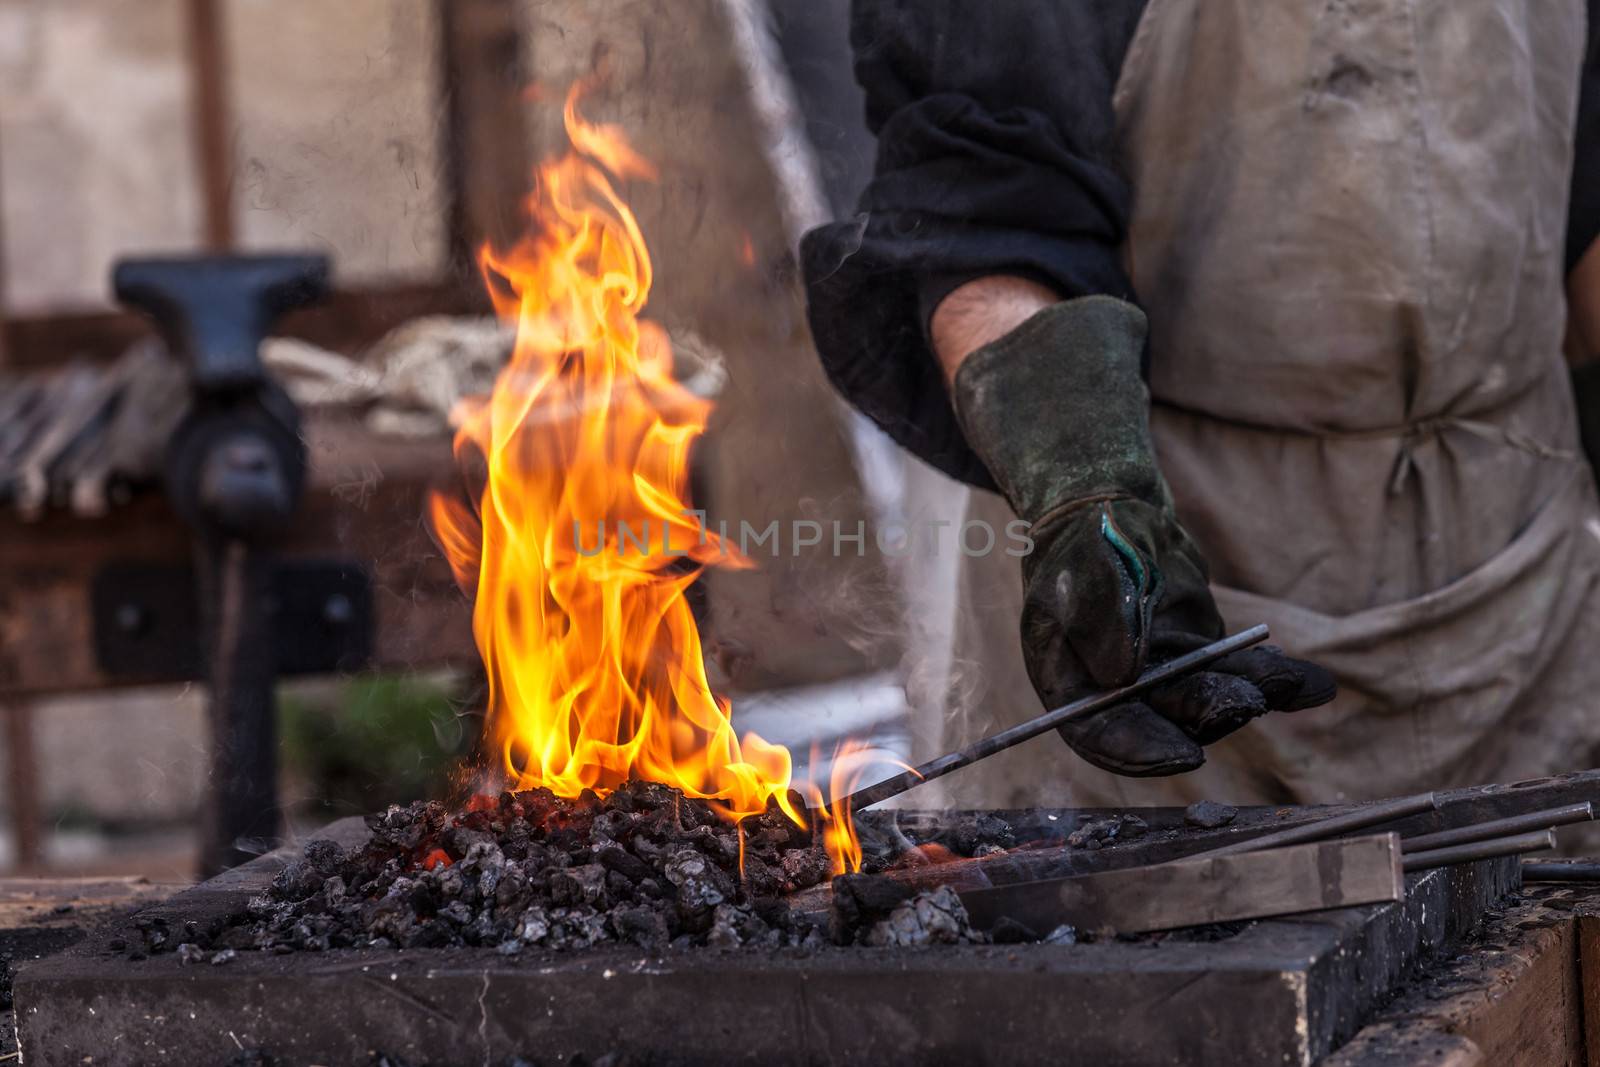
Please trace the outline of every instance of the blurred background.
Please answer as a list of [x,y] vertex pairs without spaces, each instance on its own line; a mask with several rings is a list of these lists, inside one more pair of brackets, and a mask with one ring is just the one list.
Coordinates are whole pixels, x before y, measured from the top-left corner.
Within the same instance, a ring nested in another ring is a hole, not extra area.
[[[490,323],[472,255],[480,243],[514,239],[533,162],[564,149],[559,103],[574,79],[592,79],[585,114],[620,125],[661,178],[625,189],[656,261],[656,284],[648,312],[717,374],[717,413],[695,456],[695,494],[713,521],[867,523],[896,509],[898,460],[833,398],[810,351],[792,248],[799,232],[831,215],[848,215],[872,158],[849,65],[843,0],[0,0],[0,716],[1,869],[192,877],[208,772],[204,674],[172,649],[203,641],[193,622],[161,616],[162,590],[139,593],[125,571],[188,560],[192,537],[161,495],[157,456],[186,395],[168,359],[148,359],[149,325],[113,302],[108,278],[118,257],[154,253],[321,251],[333,257],[332,295],[285,318],[262,356],[301,408],[310,455],[307,492],[290,533],[271,547],[286,558],[339,561],[370,582],[370,611],[357,614],[366,644],[353,665],[281,681],[277,733],[279,794],[291,837],[330,819],[453,790],[476,737],[481,686],[464,601],[421,523],[427,491],[455,483],[446,414],[450,401],[483,385],[506,340]],[[735,723],[798,749],[870,727],[893,747],[904,723],[902,587],[880,556],[786,551],[751,571],[716,571],[701,581],[699,609],[715,681],[735,699]]]

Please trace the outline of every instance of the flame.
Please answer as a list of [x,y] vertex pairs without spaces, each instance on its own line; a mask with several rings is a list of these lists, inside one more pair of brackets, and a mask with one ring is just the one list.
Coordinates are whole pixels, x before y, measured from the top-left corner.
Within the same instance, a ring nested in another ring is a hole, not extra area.
[[[615,188],[613,179],[654,178],[654,167],[632,149],[616,127],[588,122],[578,114],[576,85],[566,99],[565,124],[572,151],[540,166],[526,205],[534,224],[531,233],[510,251],[481,250],[480,262],[499,315],[517,326],[514,351],[488,398],[463,407],[455,447],[463,468],[482,480],[474,507],[440,494],[430,500],[430,520],[459,581],[474,597],[473,631],[489,677],[488,726],[510,786],[547,787],[562,797],[609,790],[634,777],[667,783],[739,820],[777,806],[800,826],[808,821],[791,797],[792,756],[752,733],[736,738],[728,703],[711,692],[696,624],[684,592],[706,564],[749,565],[692,518],[687,488],[689,448],[705,427],[710,405],[674,381],[666,332],[639,317],[651,289],[652,265],[635,217]],[[824,809],[819,815],[840,871],[860,865],[849,822]]]
[[[823,842],[835,873],[858,872],[862,863],[862,851],[850,808],[849,796],[859,779],[862,770],[871,760],[872,750],[862,742],[847,738],[835,751],[829,774],[829,795],[836,798],[831,804],[825,801],[819,788],[808,781],[803,787],[810,807],[817,813],[823,824]],[[817,765],[819,753],[814,745],[811,755],[811,766]]]
[[[917,773],[915,768],[886,751],[854,738],[847,738],[836,748],[831,761],[828,796],[833,800],[825,800],[821,790],[810,782],[803,783],[800,788],[821,824],[824,844],[836,873],[856,872],[861,869],[863,853],[855,827],[850,800],[868,766],[887,765]],[[811,765],[816,766],[820,754],[814,746],[811,753]]]

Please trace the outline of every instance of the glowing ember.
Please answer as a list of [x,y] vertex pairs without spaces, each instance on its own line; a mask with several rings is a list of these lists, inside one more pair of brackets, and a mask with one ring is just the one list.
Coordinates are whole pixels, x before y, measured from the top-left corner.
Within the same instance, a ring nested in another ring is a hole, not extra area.
[[[490,681],[488,728],[501,753],[508,784],[517,789],[546,787],[562,798],[612,790],[631,778],[667,783],[737,819],[759,814],[773,801],[797,824],[807,823],[790,798],[791,754],[751,733],[736,738],[727,704],[711,692],[686,591],[701,567],[718,560],[747,565],[693,520],[687,493],[689,445],[703,431],[710,406],[674,381],[666,332],[641,318],[652,280],[649,256],[634,216],[613,187],[613,179],[654,178],[654,168],[632,151],[615,127],[588,123],[577,114],[577,89],[566,98],[565,125],[573,151],[541,166],[528,204],[534,231],[509,252],[484,249],[480,259],[500,315],[516,324],[516,349],[488,399],[462,411],[456,454],[484,482],[473,508],[441,495],[432,499],[431,522],[460,582],[475,597],[474,632]],[[859,868],[861,853],[846,811],[837,819],[822,811],[827,847],[838,872]],[[833,795],[858,761],[843,758],[834,770]]]

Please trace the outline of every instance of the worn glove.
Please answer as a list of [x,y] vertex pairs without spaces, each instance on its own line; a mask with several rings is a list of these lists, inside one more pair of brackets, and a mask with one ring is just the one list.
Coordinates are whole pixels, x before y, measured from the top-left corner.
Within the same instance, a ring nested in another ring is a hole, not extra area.
[[[954,379],[953,400],[965,436],[1019,516],[1030,523],[1034,549],[1024,560],[1023,650],[1031,681],[1047,707],[1057,707],[1086,693],[1131,683],[1149,663],[1165,661],[1224,636],[1222,622],[1209,590],[1206,564],[1175,516],[1169,491],[1154,462],[1148,426],[1148,394],[1138,369],[1147,326],[1142,311],[1124,301],[1099,296],[1066,301],[1038,313],[1007,335],[967,356]],[[1244,650],[1133,701],[1061,728],[1063,739],[1087,761],[1115,773],[1138,776],[1168,775],[1195,769],[1205,761],[1201,749],[1269,710],[1291,711],[1331,701],[1336,688],[1329,672],[1268,645]]]

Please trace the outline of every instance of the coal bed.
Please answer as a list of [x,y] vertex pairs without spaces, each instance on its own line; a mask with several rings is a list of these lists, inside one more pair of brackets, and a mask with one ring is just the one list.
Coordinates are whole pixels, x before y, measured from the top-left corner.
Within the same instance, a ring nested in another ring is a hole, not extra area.
[[[1248,811],[1218,830],[1180,812],[874,813],[860,819],[869,866],[894,868],[895,879],[849,878],[830,885],[811,839],[779,815],[746,820],[742,877],[738,833],[703,807],[632,786],[604,801],[558,802],[522,794],[483,801],[458,816],[424,804],[333,824],[317,842],[267,855],[96,932],[69,952],[21,967],[14,989],[22,1048],[30,1063],[136,1063],[181,1056],[196,1063],[600,1064],[1057,1062],[1064,1053],[1104,1063],[1309,1063],[1347,1039],[1421,959],[1449,952],[1519,881],[1514,859],[1482,862],[1411,876],[1404,903],[1343,909],[1210,931],[1206,936],[1083,937],[1053,933],[1014,943],[966,927],[955,893],[934,888],[1144,864],[1304,817],[1303,811]],[[642,865],[609,854],[620,847]]]
[[[708,804],[659,783],[634,781],[606,794],[563,799],[544,789],[475,797],[464,812],[452,814],[438,801],[393,807],[366,820],[369,838],[353,850],[329,839],[313,840],[275,876],[266,892],[250,899],[245,914],[221,926],[181,931],[150,923],[141,927],[131,952],[180,951],[198,960],[211,951],[324,951],[334,948],[403,948],[488,947],[506,956],[532,948],[577,950],[615,941],[653,951],[708,946],[816,947],[823,943],[950,943],[978,941],[953,893],[917,892],[892,879],[863,874],[840,878],[835,895],[846,907],[832,909],[827,923],[788,904],[795,894],[828,881],[832,861],[823,843],[776,806],[736,825]],[[1015,843],[1005,821],[986,817],[957,820],[955,830],[928,844],[948,854],[969,856]],[[871,867],[881,869],[909,856],[926,861],[911,838],[901,834],[875,844]]]

